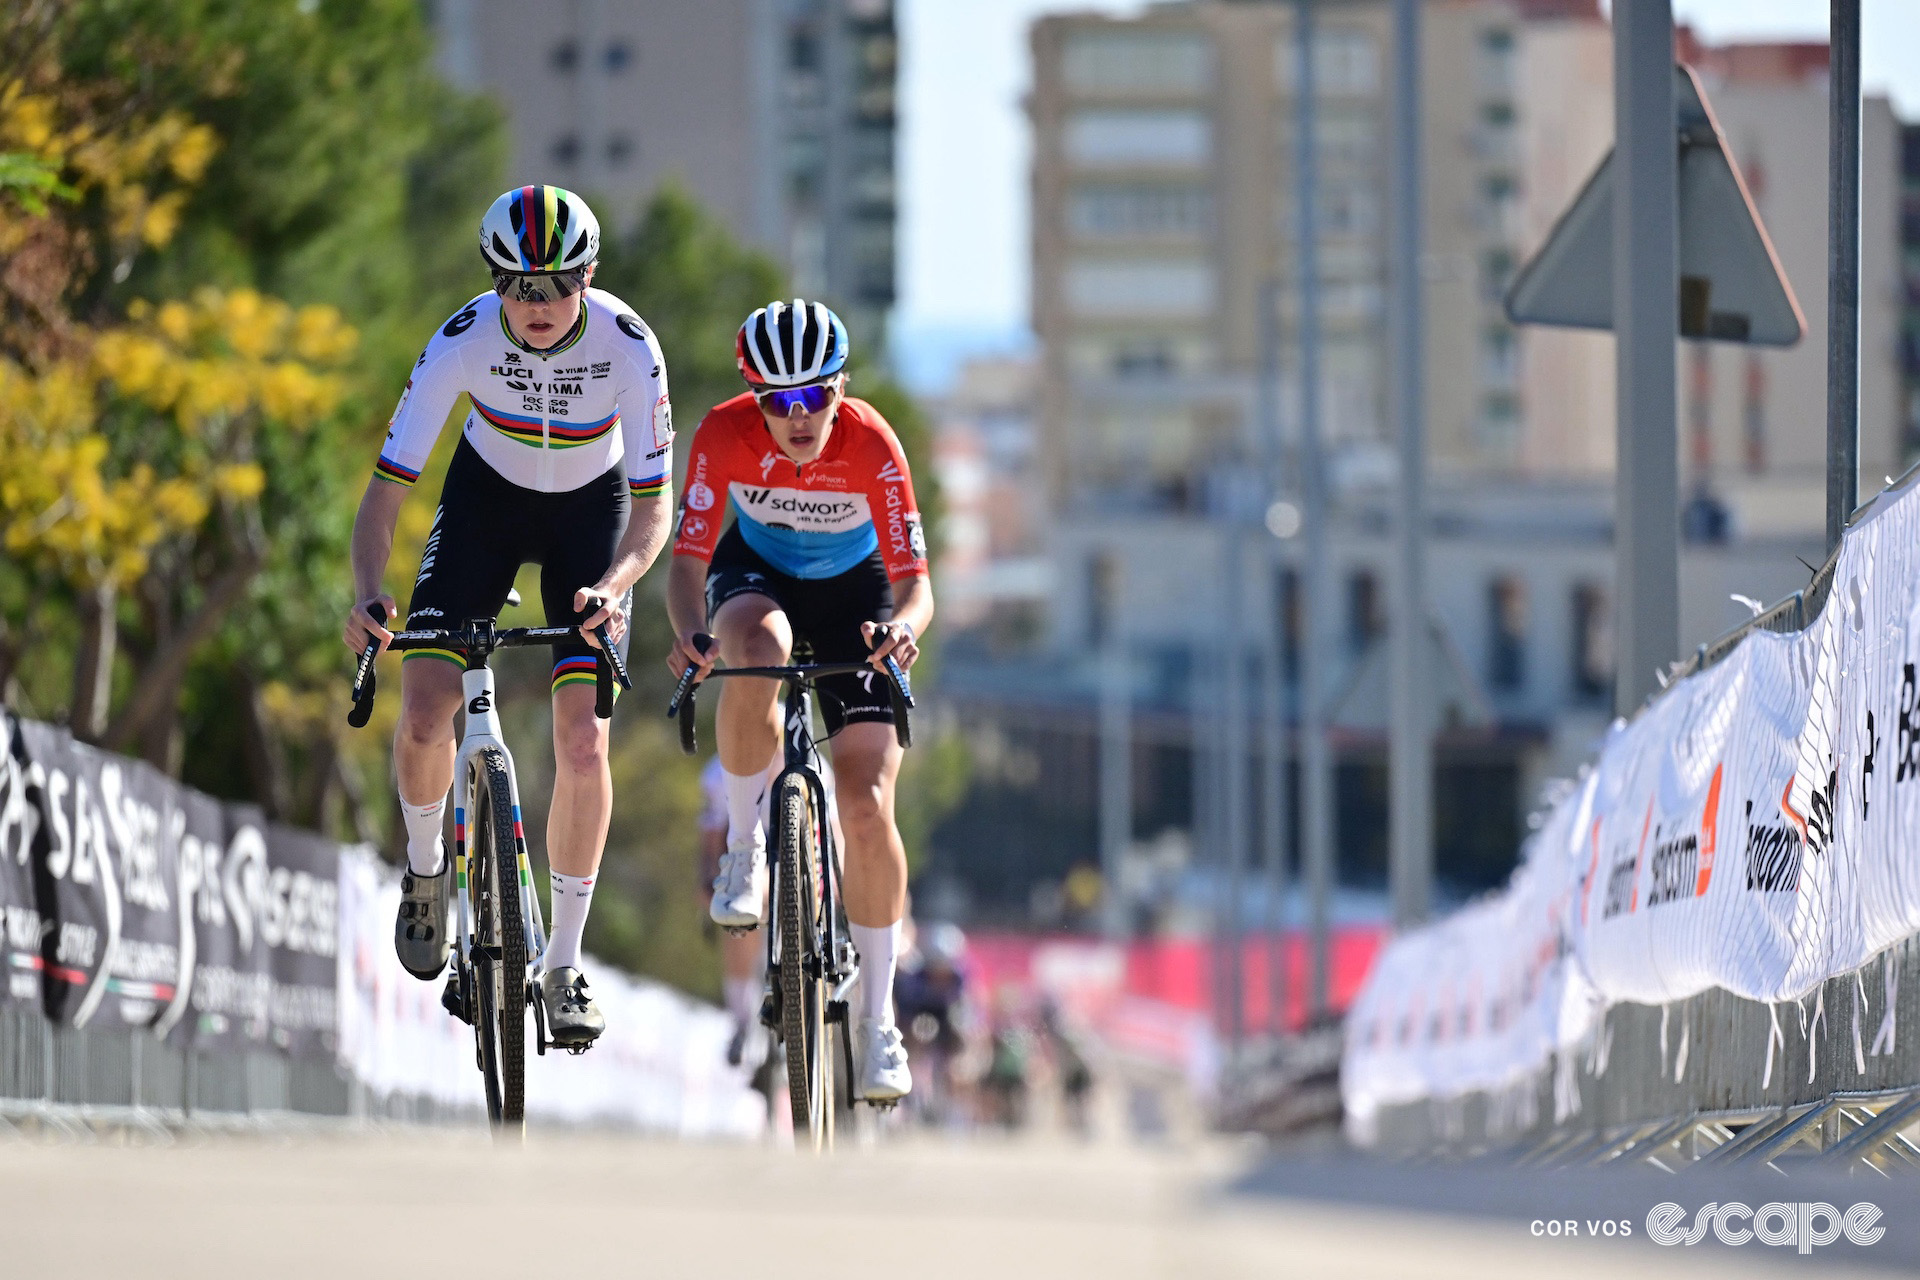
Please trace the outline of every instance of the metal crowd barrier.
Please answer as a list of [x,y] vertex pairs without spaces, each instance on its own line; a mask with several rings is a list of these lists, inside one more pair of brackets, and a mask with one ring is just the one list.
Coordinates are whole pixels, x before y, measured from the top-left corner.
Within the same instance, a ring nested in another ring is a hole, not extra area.
[[1920,1035],[1920,937],[1910,938],[1855,972],[1829,979],[1807,999],[1767,1004],[1716,990],[1665,1006],[1614,1004],[1589,1039],[1507,1089],[1382,1108],[1377,1143],[1382,1152],[1404,1156],[1457,1157],[1502,1154],[1533,1167],[1645,1163],[1672,1170],[1696,1163],[1756,1162],[1784,1169],[1802,1160],[1885,1171],[1920,1164],[1920,1149],[1903,1132],[1920,1121],[1920,1082],[1914,1069],[1914,1045],[1898,1053],[1897,1027]]
[[236,1054],[181,1050],[136,1030],[62,1027],[49,1022],[35,1010],[0,1008],[0,1120],[56,1127],[111,1125],[163,1128],[194,1124],[229,1124],[290,1117],[446,1120],[404,1099],[373,1099],[334,1063],[259,1051]]
[[[1505,1089],[1383,1108],[1377,1122],[1378,1148],[1402,1156],[1457,1157],[1502,1153],[1532,1167],[1645,1163],[1673,1171],[1695,1163],[1756,1162],[1783,1168],[1801,1160],[1882,1171],[1920,1164],[1920,1147],[1904,1133],[1920,1123],[1920,1072],[1914,1068],[1914,1047],[1896,1054],[1898,1026],[1920,1035],[1920,936],[1909,938],[1854,972],[1829,979],[1807,999],[1769,1004],[1715,990],[1664,1006],[1612,1005],[1588,1040]],[[1751,631],[1797,632],[1817,618],[1831,591],[1839,556],[1837,548],[1807,586],[1697,650],[1674,670],[1670,683],[1722,662]],[[1920,480],[1918,462],[1850,516],[1849,527],[1880,500]]]

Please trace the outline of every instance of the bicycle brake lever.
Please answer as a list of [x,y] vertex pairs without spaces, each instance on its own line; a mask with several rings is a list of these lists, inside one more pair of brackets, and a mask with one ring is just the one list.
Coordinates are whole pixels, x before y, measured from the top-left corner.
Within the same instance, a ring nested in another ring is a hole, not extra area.
[[[348,716],[348,725],[356,729],[364,727],[369,721],[375,697],[377,683],[374,663],[379,651],[379,639],[371,636],[357,664],[352,694],[353,705]],[[386,618],[385,607],[376,602],[368,610],[375,621],[384,625]]]

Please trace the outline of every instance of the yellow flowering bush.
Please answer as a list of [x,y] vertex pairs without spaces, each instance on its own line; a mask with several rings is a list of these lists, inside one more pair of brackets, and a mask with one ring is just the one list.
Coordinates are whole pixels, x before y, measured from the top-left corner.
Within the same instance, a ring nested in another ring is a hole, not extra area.
[[[133,305],[127,325],[97,334],[84,358],[63,359],[38,372],[0,360],[0,541],[7,553],[75,584],[126,587],[141,579],[158,544],[198,529],[218,505],[256,502],[264,492],[267,477],[255,458],[260,431],[303,432],[335,410],[344,391],[338,367],[355,348],[358,336],[331,307],[294,308],[250,290],[201,290],[189,301]],[[117,466],[116,453],[137,460]]]

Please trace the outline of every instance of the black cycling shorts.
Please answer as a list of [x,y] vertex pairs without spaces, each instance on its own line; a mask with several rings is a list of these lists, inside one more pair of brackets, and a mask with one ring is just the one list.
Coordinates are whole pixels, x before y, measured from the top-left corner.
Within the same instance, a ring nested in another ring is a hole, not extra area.
[[[610,565],[629,518],[630,492],[619,465],[585,486],[567,492],[547,493],[518,486],[497,473],[463,437],[452,459],[410,599],[408,629],[453,628],[469,620],[498,618],[522,564],[541,564],[541,592],[547,626],[577,625],[587,615],[572,608],[575,591],[596,584]],[[554,646],[553,688],[595,679],[595,650],[578,637]],[[407,650],[404,660],[430,656],[465,666],[464,654],[454,650]],[[626,638],[617,647],[625,655]]]
[[[721,537],[709,566],[706,583],[708,626],[721,607],[736,596],[753,592],[771,598],[787,616],[797,648],[806,645],[816,663],[852,662],[866,658],[871,651],[862,634],[861,623],[890,621],[894,605],[893,590],[879,549],[852,569],[831,578],[799,579],[774,569],[750,547],[735,524]],[[894,723],[884,676],[870,667],[862,672],[826,677],[817,683],[822,714],[829,735],[852,722]]]

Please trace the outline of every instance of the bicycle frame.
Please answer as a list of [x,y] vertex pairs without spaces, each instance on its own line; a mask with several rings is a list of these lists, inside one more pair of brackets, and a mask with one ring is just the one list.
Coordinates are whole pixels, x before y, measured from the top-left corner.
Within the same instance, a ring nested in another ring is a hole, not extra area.
[[467,716],[464,735],[456,753],[455,782],[456,786],[454,860],[457,911],[456,946],[461,967],[472,967],[470,946],[476,923],[472,918],[467,845],[467,817],[477,801],[473,788],[472,762],[481,750],[496,747],[505,761],[511,796],[516,862],[522,893],[522,922],[530,968],[529,981],[542,974],[546,941],[539,903],[532,890],[531,866],[521,818],[520,796],[513,758],[501,735],[495,704],[495,687],[491,668],[483,661],[463,672],[462,683]]
[[[840,859],[830,819],[821,821],[822,914],[828,934],[822,940],[821,954],[826,957],[827,971],[822,975],[832,986],[832,1009],[844,1013],[845,994],[859,974],[850,937],[842,931],[843,909]],[[828,812],[829,794],[813,763],[816,749],[811,730],[812,696],[808,682],[792,678],[785,682],[783,721],[784,765],[773,784],[773,795],[789,776],[800,775],[817,801],[823,820]],[[769,832],[766,854],[772,894],[778,892],[779,876],[772,862],[779,845],[777,833]],[[767,959],[770,978],[775,971],[778,930],[767,928]],[[775,918],[770,901],[769,920]]]

